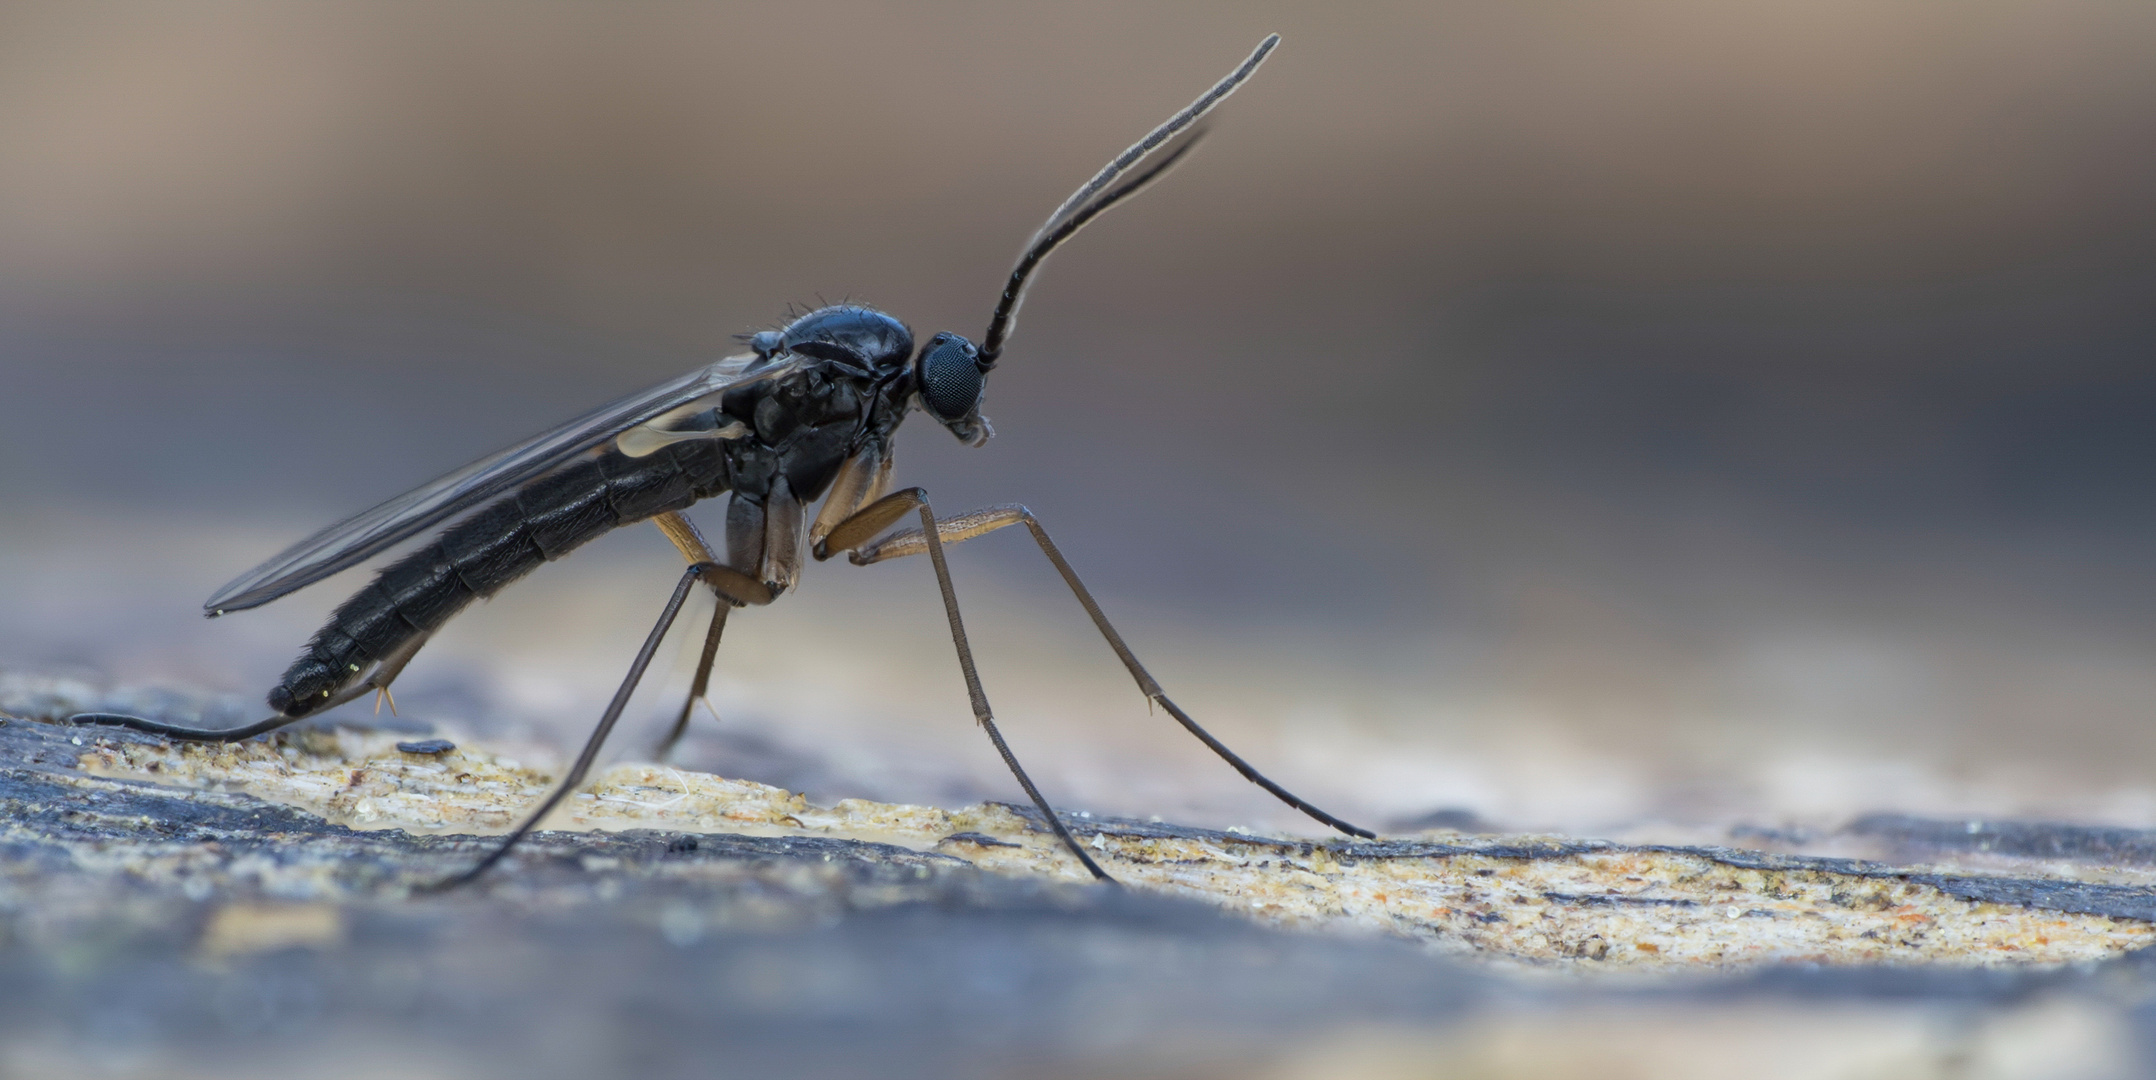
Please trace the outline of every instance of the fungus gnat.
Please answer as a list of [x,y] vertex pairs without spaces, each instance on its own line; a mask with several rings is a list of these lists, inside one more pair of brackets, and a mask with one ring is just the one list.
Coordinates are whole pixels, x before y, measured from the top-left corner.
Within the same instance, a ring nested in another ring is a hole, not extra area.
[[[820,561],[843,552],[858,566],[926,552],[933,566],[974,715],[1025,792],[1070,852],[1098,879],[1112,880],[1075,841],[1003,740],[979,681],[943,548],[1009,526],[1024,525],[1146,696],[1251,781],[1324,824],[1358,837],[1374,835],[1318,809],[1260,774],[1178,708],[1131,652],[1039,522],[1024,506],[1004,505],[938,519],[921,487],[890,492],[894,432],[909,413],[921,410],[971,447],[993,434],[981,408],[986,378],[1001,357],[1029,280],[1044,258],[1103,213],[1180,163],[1203,132],[1193,125],[1247,80],[1279,42],[1274,34],[1227,76],[1110,162],[1061,204],[1032,237],[1007,280],[980,343],[940,331],[916,349],[910,328],[887,313],[859,305],[827,306],[748,339],[749,350],[597,409],[311,535],[230,583],[205,602],[210,616],[257,607],[376,556],[421,532],[456,518],[426,545],[392,562],[337,610],[267,696],[276,715],[242,728],[210,731],[106,712],[73,717],[192,741],[233,741],[268,732],[374,691],[383,694],[434,632],[466,606],[609,530],[650,519],[690,562],[571,770],[543,802],[485,858],[444,885],[468,882],[498,861],[583,780],[690,592],[700,582],[719,596],[688,698],[660,752],[672,749],[705,691],[727,616],[734,607],[769,604],[796,582],[804,551]],[[715,551],[682,510],[727,493],[724,556]],[[883,533],[910,514],[920,526]]]

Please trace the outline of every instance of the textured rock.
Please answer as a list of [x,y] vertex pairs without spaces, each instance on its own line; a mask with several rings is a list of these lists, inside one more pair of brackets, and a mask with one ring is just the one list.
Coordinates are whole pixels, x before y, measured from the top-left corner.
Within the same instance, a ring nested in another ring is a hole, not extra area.
[[[0,1072],[11,1075],[813,1076],[1131,1075],[1278,1077],[1720,1075],[1740,1052],[1765,1076],[1986,1075],[2126,1076],[2139,1069],[2149,965],[2127,951],[2149,940],[2156,893],[2126,884],[1743,850],[1444,833],[1374,842],[1263,837],[1160,823],[1074,818],[1075,831],[1131,889],[1090,886],[1027,809],[992,804],[949,810],[849,801],[825,808],[768,786],[645,765],[611,769],[479,887],[436,895],[415,889],[465,867],[545,788],[546,773],[467,742],[437,755],[400,753],[393,733],[321,728],[230,747],[181,747],[111,729],[80,729],[16,718],[0,729]],[[1898,836],[1941,831],[1903,821]]]
[[[1824,963],[2065,963],[2105,959],[2156,940],[2156,893],[2134,887],[1911,870],[1853,860],[1779,855],[1725,848],[1617,844],[1549,837],[1466,837],[1402,840],[1290,839],[1073,815],[1070,825],[1112,875],[1133,888],[1197,899],[1270,924],[1378,930],[1408,936],[1446,953],[1564,964],[1694,966],[1773,960]],[[455,869],[454,861],[423,853],[478,852],[480,845],[443,834],[506,830],[546,793],[551,777],[473,745],[432,756],[398,751],[390,734],[318,730],[224,746],[174,745],[89,732],[78,762],[83,773],[254,795],[378,836],[401,829],[413,845],[407,871],[382,880],[410,886]],[[799,844],[850,842],[831,849],[896,866],[927,858],[994,872],[1083,884],[1087,878],[1028,807],[988,804],[951,810],[847,800],[825,808],[776,787],[656,766],[624,764],[599,776],[548,821],[555,830],[664,831]],[[543,850],[577,849],[575,836],[556,832]],[[636,872],[667,873],[662,859]],[[616,859],[596,845],[584,858]]]

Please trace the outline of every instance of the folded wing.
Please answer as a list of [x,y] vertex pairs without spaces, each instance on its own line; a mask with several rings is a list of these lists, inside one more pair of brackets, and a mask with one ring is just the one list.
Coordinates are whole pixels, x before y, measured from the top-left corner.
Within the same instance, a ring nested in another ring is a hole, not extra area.
[[726,359],[615,401],[384,502],[306,538],[225,585],[204,604],[212,615],[257,607],[362,562],[431,526],[487,501],[645,422],[743,383],[778,376],[799,363],[798,358],[757,367],[753,355]]

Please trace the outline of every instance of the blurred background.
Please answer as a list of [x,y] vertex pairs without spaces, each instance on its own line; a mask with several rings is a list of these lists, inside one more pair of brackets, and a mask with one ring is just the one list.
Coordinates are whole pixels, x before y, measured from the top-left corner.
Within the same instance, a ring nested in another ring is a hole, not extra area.
[[[900,481],[929,487],[943,511],[1021,500],[1038,512],[1171,695],[1277,779],[1348,817],[1389,825],[1450,808],[1505,826],[1636,832],[1749,822],[1831,824],[1859,810],[2048,815],[2156,826],[2156,6],[1957,3],[781,4],[4,4],[0,28],[0,669],[223,693],[245,715],[360,572],[216,623],[198,618],[204,596],[301,535],[612,397],[712,360],[796,307],[851,297],[931,331],[979,332],[1018,245],[1075,184],[1278,30],[1286,41],[1175,177],[1090,229],[1047,267],[988,397],[997,439],[976,451],[918,419],[900,436]],[[932,801],[1017,795],[968,713],[926,564],[815,565],[796,596],[733,619],[708,717],[682,763],[838,796]],[[1216,825],[1300,826],[1145,705],[1023,534],[997,534],[953,554],[992,696],[1019,752],[1058,804]],[[680,565],[653,529],[607,537],[454,621],[398,683],[406,718],[563,749],[597,716]],[[620,756],[649,753],[694,662],[685,640],[618,735]]]

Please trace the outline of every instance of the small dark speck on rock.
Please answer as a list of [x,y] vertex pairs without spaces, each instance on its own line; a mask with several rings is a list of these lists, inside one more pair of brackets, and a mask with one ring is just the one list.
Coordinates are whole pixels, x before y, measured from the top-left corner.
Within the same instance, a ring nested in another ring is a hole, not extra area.
[[952,834],[943,838],[942,843],[957,842],[968,843],[981,846],[1008,847],[1016,848],[1022,845],[1001,840],[976,832],[967,831]]
[[1470,809],[1446,806],[1414,817],[1393,820],[1387,824],[1387,831],[1394,833],[1418,832],[1430,830],[1452,830],[1468,833],[1493,833],[1499,831],[1494,825]]
[[422,740],[398,742],[395,749],[405,753],[424,755],[439,755],[455,749],[455,744],[450,740],[435,738]]

